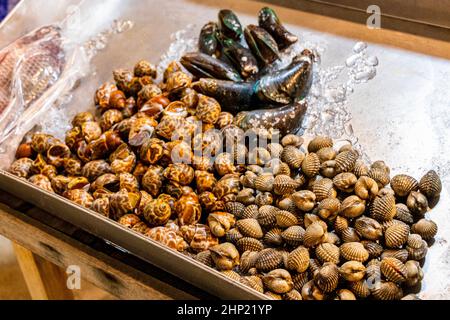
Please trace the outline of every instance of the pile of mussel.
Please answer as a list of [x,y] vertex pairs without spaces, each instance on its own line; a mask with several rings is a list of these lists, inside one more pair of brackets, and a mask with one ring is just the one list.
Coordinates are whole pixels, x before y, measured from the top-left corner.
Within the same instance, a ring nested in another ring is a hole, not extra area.
[[283,25],[273,9],[266,7],[259,10],[258,25],[249,25],[244,29],[236,15],[230,10],[221,10],[218,15],[218,22],[209,22],[201,30],[199,38],[199,51],[185,54],[179,62],[196,78],[193,88],[198,92],[214,98],[220,102],[223,110],[234,114],[242,112],[239,116],[243,128],[247,129],[251,127],[276,128],[284,133],[293,132],[299,128],[307,106],[302,99],[308,94],[312,81],[314,55],[311,50],[306,49],[299,55],[295,57],[287,67],[274,71],[270,66],[280,59],[280,53],[298,40],[296,36],[288,31]]

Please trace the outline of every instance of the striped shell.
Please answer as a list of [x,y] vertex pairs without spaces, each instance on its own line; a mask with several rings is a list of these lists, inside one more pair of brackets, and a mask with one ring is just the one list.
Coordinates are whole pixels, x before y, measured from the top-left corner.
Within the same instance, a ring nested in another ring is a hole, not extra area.
[[270,143],[267,145],[267,149],[270,153],[272,158],[274,158],[279,159],[284,149],[282,145],[278,143]]
[[299,273],[305,272],[308,268],[310,263],[310,257],[308,249],[304,247],[301,246],[289,253],[287,261],[287,269],[295,271]]
[[395,283],[391,282],[379,281],[381,282],[379,282],[375,284],[375,288],[371,290],[372,296],[377,300],[400,300],[403,295],[402,289],[398,287]]
[[277,206],[279,209],[288,211],[294,213],[298,212],[297,211],[297,208],[292,198],[292,196],[285,196],[285,197],[278,199]]
[[16,160],[10,167],[8,171],[13,174],[21,178],[26,178],[30,175],[31,169],[33,166],[33,160],[28,158],[23,158]]
[[193,181],[195,176],[195,172],[193,168],[188,165],[181,163],[177,163],[179,164],[171,164],[164,170],[163,174],[165,178],[172,181],[180,184],[184,186],[188,185]]
[[243,219],[236,222],[236,226],[240,232],[244,237],[250,237],[258,239],[261,239],[264,235],[262,230],[261,227],[256,219],[250,218],[248,219]]
[[276,225],[281,228],[288,228],[297,224],[298,220],[296,216],[292,213],[288,211],[280,210],[275,214],[276,221]]
[[383,169],[379,168],[371,168],[368,173],[368,176],[377,182],[379,189],[380,189],[388,185],[390,181],[390,174]]
[[300,169],[305,158],[305,157],[304,153],[300,151],[297,147],[293,146],[286,146],[283,151],[281,155],[281,160],[286,163],[293,169]]
[[282,265],[283,259],[281,252],[274,249],[268,248],[270,249],[263,249],[263,250],[259,252],[258,257],[255,263],[255,267],[259,270],[258,271],[264,272],[268,272],[275,269],[279,268]]
[[288,164],[287,164],[283,162],[277,158],[271,160],[267,163],[265,167],[265,171],[273,174],[274,176],[283,175],[291,176],[291,170]]
[[308,145],[308,152],[316,152],[321,149],[324,148],[333,147],[333,141],[330,137],[322,136],[318,136],[313,139],[312,139]]
[[355,185],[358,180],[356,176],[352,173],[348,172],[344,172],[337,175],[333,178],[333,181],[334,185],[337,189],[348,193],[353,192]]
[[103,160],[96,160],[89,162],[84,165],[81,172],[83,176],[89,179],[89,181],[93,181],[95,180],[102,175],[107,173],[111,173],[112,171],[111,167],[107,161]]
[[240,282],[241,276],[236,272],[232,270],[222,270],[224,271],[220,271],[220,273],[227,277],[235,281]]
[[349,227],[349,223],[347,219],[345,217],[337,216],[334,223],[334,228],[337,233],[340,234],[346,229]]
[[303,173],[308,177],[312,177],[316,176],[319,172],[320,168],[320,160],[316,153],[310,153],[308,154],[307,154],[304,160],[303,160],[301,168]]
[[341,204],[341,207],[339,213],[341,215],[348,218],[356,218],[362,215],[364,212],[366,208],[365,203],[365,201],[361,199],[357,196],[355,195],[351,195],[343,200]]
[[340,201],[338,199],[334,198],[326,198],[319,203],[318,208],[317,214],[323,219],[327,220],[328,219],[333,219],[338,213],[340,209],[341,205]]
[[370,169],[378,169],[382,170],[388,174],[390,174],[390,169],[384,161],[380,160],[373,162],[370,167]]
[[254,186],[256,190],[263,192],[270,192],[273,190],[274,186],[275,177],[270,173],[263,173],[256,178],[254,182]]
[[299,148],[304,142],[304,140],[302,137],[292,134],[288,134],[282,138],[281,143],[283,147],[292,146]]
[[[70,190],[64,193],[64,196],[71,201],[72,201],[77,204],[86,208],[91,208],[94,200],[92,196],[85,190],[81,189],[73,189],[75,190]],[[132,205],[136,204],[131,200],[131,201]],[[130,199],[132,199],[132,198],[131,196]]]
[[288,292],[293,289],[293,282],[290,274],[287,270],[281,269],[277,269],[271,271],[263,277],[263,281],[265,286],[271,291],[278,294],[283,294]]
[[301,291],[303,286],[309,281],[309,276],[308,272],[305,272],[301,273],[295,273],[292,275],[292,279],[294,284],[294,289],[300,291]]
[[218,120],[221,112],[221,108],[219,103],[213,98],[209,97],[199,94],[198,96],[199,98],[196,110],[196,116],[203,122],[207,124],[215,124]]
[[329,178],[333,178],[337,175],[336,168],[336,161],[332,160],[328,160],[330,161],[326,161],[321,164],[320,173],[323,177]]
[[325,223],[321,223],[321,221],[319,222],[315,222],[308,226],[305,232],[304,237],[304,243],[305,247],[313,247],[318,245],[326,240],[327,232],[327,227]]
[[239,264],[240,260],[239,253],[234,245],[230,243],[223,243],[210,248],[212,258],[217,269],[220,270],[232,270],[235,266]]
[[442,183],[438,174],[433,170],[432,170],[428,172],[421,178],[421,179],[419,183],[419,188],[421,193],[422,193],[430,199],[432,199],[438,197],[441,192],[442,188]]
[[415,286],[421,282],[424,276],[424,274],[420,266],[419,262],[415,261],[406,261],[405,266],[407,271],[406,284],[407,286],[411,287]]
[[334,188],[333,180],[326,178],[316,181],[313,185],[313,191],[316,196],[316,201],[321,201],[327,198],[336,198],[337,193],[335,189]]
[[281,295],[274,293],[270,291],[268,291],[263,294],[269,298],[267,299],[274,300],[281,300],[283,299]]
[[250,188],[245,188],[238,192],[236,196],[235,195],[235,200],[244,204],[245,205],[250,205],[255,203],[255,195],[254,197],[255,190]]
[[272,205],[274,201],[274,196],[269,192],[264,192],[257,194],[255,198],[255,204],[259,207],[266,205]]
[[239,231],[238,229],[234,228],[226,232],[225,238],[226,236],[226,241],[232,243],[236,245],[238,240],[242,239],[243,237],[243,236]]
[[101,198],[94,200],[91,206],[91,209],[100,214],[104,216],[109,217],[110,213],[110,203],[109,198]]
[[371,200],[377,196],[379,191],[378,185],[375,180],[369,177],[365,176],[361,176],[356,183],[354,188],[355,194],[364,200]]
[[370,259],[371,258],[378,258],[383,252],[383,247],[379,244],[375,242],[371,241],[363,240],[361,242],[366,250],[368,251]]
[[419,217],[424,215],[427,211],[428,207],[428,201],[426,197],[422,193],[418,192],[412,191],[409,195],[406,201],[406,204],[408,208],[412,214]]
[[316,153],[318,156],[322,164],[323,163],[327,161],[333,160],[336,158],[337,154],[337,152],[331,147],[328,147],[318,150]]
[[[305,228],[309,227],[312,223],[317,222],[324,223],[320,217],[314,213],[305,213],[303,217],[303,224]],[[298,216],[301,217],[301,215]]]
[[334,232],[327,232],[327,237],[326,235],[325,243],[333,244],[334,245],[340,245],[342,241],[341,240],[339,236]]
[[396,205],[396,215],[393,217],[396,219],[403,222],[408,224],[412,224],[414,222],[414,218],[412,214],[410,212],[408,208],[405,204],[399,203],[397,204]]
[[395,197],[389,194],[385,194],[387,195],[376,197],[370,208],[371,216],[378,221],[382,222],[392,220],[396,214],[396,210]]
[[416,179],[408,175],[402,174],[398,175],[397,175],[392,178],[390,184],[392,189],[395,193],[396,195],[400,197],[404,197],[408,195],[411,191],[415,191],[418,189],[419,185]]
[[270,205],[266,205],[259,208],[258,212],[257,219],[260,225],[264,227],[272,227],[276,225],[277,221],[277,212],[281,210],[275,207]]
[[241,283],[248,287],[253,288],[251,289],[255,290],[260,293],[264,293],[264,289],[263,282],[261,278],[257,276],[243,276],[245,277],[241,277],[240,282]]
[[248,157],[248,163],[262,166],[269,162],[272,158],[270,152],[266,149],[261,147],[257,147],[255,148],[249,152]]
[[333,291],[337,288],[339,279],[339,273],[338,268],[335,263],[326,262],[320,269],[316,275],[314,279],[315,283],[323,292],[328,293]]
[[251,171],[246,171],[245,174],[240,177],[240,181],[242,185],[246,188],[255,188],[255,181],[258,176],[257,175],[257,174]]
[[342,152],[337,155],[335,160],[336,162],[336,169],[338,173],[345,172],[351,172],[354,168],[357,158],[358,160],[358,155],[356,151],[350,150],[351,151],[346,151]]
[[383,251],[380,258],[382,259],[387,258],[394,258],[399,260],[404,263],[408,260],[408,255],[409,257],[408,251],[405,249],[388,249]]
[[408,225],[403,223],[397,223],[387,228],[385,232],[385,243],[388,248],[397,248],[402,246],[407,242],[409,233],[410,233],[410,229]]
[[225,212],[216,212],[209,214],[209,215],[207,219],[208,225],[210,227],[212,234],[219,238],[225,236],[226,232],[227,232],[234,226],[236,222],[235,218],[232,214]]
[[304,190],[293,193],[291,197],[298,209],[299,209],[305,212],[311,211],[314,207],[315,205],[316,195],[312,192],[308,190]]
[[353,282],[362,280],[365,276],[366,272],[366,268],[361,262],[357,261],[349,261],[345,263],[339,268],[339,272],[342,278],[350,282]]
[[323,291],[315,285],[314,280],[311,280],[304,285],[301,292],[303,300],[323,300],[325,299],[325,295]]
[[268,245],[275,246],[281,246],[283,243],[283,238],[282,236],[283,230],[279,228],[273,228],[264,234],[264,243]]
[[238,219],[250,219],[257,218],[259,213],[257,205],[252,204],[247,206],[242,211],[236,214],[235,214]]
[[284,241],[285,242],[289,245],[293,246],[297,246],[301,244],[303,242],[305,231],[301,226],[292,226],[283,231],[281,235]]
[[309,271],[312,277],[313,277],[317,274],[321,267],[322,266],[320,262],[316,259],[310,259]]
[[[354,225],[357,232],[364,238],[370,240],[378,240],[383,234],[382,226],[375,220],[371,218],[367,217],[363,217],[359,218],[356,220]],[[409,229],[408,232],[409,234]]]
[[166,224],[171,217],[172,211],[169,203],[160,198],[148,202],[144,209],[143,214],[146,221],[152,226],[161,226]]
[[434,221],[425,219],[422,219],[412,225],[411,229],[411,233],[415,234],[419,234],[424,240],[429,240],[435,237],[437,233],[438,229],[437,225]]
[[240,262],[239,269],[239,270],[244,273],[248,273],[251,268],[255,267],[256,262],[259,256],[259,253],[254,251],[246,251],[242,254]]
[[236,216],[237,216],[245,209],[245,205],[241,204],[243,203],[235,202],[229,202],[225,204],[225,207],[226,211]]
[[345,301],[352,300],[356,300],[356,296],[350,290],[346,289],[340,289],[336,294],[335,300],[341,300]]
[[381,279],[381,275],[382,276],[380,267],[381,263],[382,262],[377,259],[371,259],[366,265],[366,275],[367,281],[373,285],[375,283],[373,282],[377,282]]
[[210,249],[205,251],[200,252],[195,256],[195,260],[199,261],[201,263],[210,267],[213,267],[214,262],[213,262]]
[[284,175],[277,175],[274,179],[273,186],[273,190],[275,194],[280,195],[284,195],[291,194],[294,192],[298,185],[290,176]]
[[257,251],[255,252],[261,251],[264,247],[263,243],[259,240],[254,238],[248,237],[243,237],[237,241],[236,245],[240,252],[251,251]]
[[358,281],[350,282],[348,284],[348,287],[357,297],[362,298],[367,298],[371,293],[368,285],[366,281],[362,280]]
[[349,243],[345,243],[340,246],[340,253],[342,258],[349,261],[355,261],[364,262],[369,259],[369,254],[368,252],[361,243],[357,242],[347,242]]
[[367,176],[369,171],[369,169],[367,165],[362,160],[358,159],[355,163],[353,170],[353,173],[358,177]]
[[292,301],[301,300],[303,299],[301,293],[298,291],[294,289],[286,293],[283,297],[284,300],[288,301]]
[[340,260],[340,253],[339,249],[336,245],[329,243],[322,243],[317,246],[315,250],[316,257],[323,263],[328,262],[335,263],[333,264],[338,264]]
[[423,240],[421,236],[417,234],[410,234],[407,242],[406,249],[408,252],[409,259],[410,259],[418,261],[422,260],[426,255],[428,250],[428,246],[425,240]]
[[359,242],[361,241],[359,233],[357,232],[355,228],[352,227],[348,227],[342,231],[341,234],[341,239],[344,243],[355,242]]
[[386,278],[386,279],[395,283],[401,283],[405,281],[406,281],[407,275],[407,270],[403,262],[395,258],[389,257],[385,258],[381,261],[381,263],[380,268],[382,273]]

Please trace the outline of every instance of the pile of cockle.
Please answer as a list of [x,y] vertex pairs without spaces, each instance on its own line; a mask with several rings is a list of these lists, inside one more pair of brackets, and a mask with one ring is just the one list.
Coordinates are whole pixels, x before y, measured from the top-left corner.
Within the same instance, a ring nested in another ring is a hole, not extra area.
[[299,55],[295,57],[287,67],[279,70],[274,70],[273,64],[280,59],[280,53],[298,40],[296,36],[288,31],[283,25],[273,9],[266,7],[260,10],[258,18],[258,25],[248,25],[244,30],[238,18],[231,10],[221,10],[218,15],[218,23],[212,22],[207,23],[201,30],[199,38],[199,52],[186,53],[179,62],[199,80],[192,86],[198,92],[214,98],[219,101],[224,111],[228,111],[234,114],[241,112],[238,116],[240,126],[246,130],[253,127],[275,128],[284,133],[296,131],[301,126],[301,122],[306,110],[306,104],[302,100],[308,93],[312,83],[314,54],[310,50],[306,49]]
[[302,137],[291,134],[278,134],[276,130],[243,130],[231,113],[223,112],[217,100],[192,90],[192,79],[174,62],[165,71],[163,83],[155,84],[156,68],[146,61],[140,61],[133,71],[122,69],[113,72],[115,82],[102,85],[94,95],[100,118],[86,111],[76,115],[64,142],[44,133],[34,133],[19,146],[10,172],[46,190],[62,196],[166,245],[218,270],[224,275],[275,299],[353,299],[357,298],[400,299],[420,284],[423,275],[420,265],[427,252],[428,243],[438,233],[436,224],[424,216],[436,202],[441,191],[441,181],[433,170],[418,181],[408,175],[397,175],[391,179],[389,167],[380,160],[368,166],[361,161],[357,152],[349,144],[337,149],[329,137],[316,137],[306,145]]

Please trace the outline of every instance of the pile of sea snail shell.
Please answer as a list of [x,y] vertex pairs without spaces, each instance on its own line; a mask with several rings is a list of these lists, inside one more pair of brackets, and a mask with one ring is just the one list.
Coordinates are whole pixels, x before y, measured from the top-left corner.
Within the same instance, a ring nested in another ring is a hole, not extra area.
[[[290,134],[278,139],[274,132],[255,129],[256,136],[270,139],[268,145],[251,148],[243,140],[244,132],[233,123],[233,114],[222,112],[219,102],[190,89],[191,77],[173,63],[166,69],[163,83],[155,84],[156,70],[149,62],[140,61],[132,71],[118,69],[114,73],[115,83],[104,84],[96,93],[95,102],[101,115],[99,119],[86,111],[75,117],[64,142],[44,133],[35,133],[19,147],[10,171],[48,191],[53,192],[117,221],[122,225],[145,235],[218,270],[224,275],[274,299],[305,300],[374,298],[379,299],[413,299],[423,277],[421,266],[430,242],[437,233],[437,224],[424,216],[437,201],[441,190],[441,180],[434,171],[429,171],[419,181],[408,175],[397,175],[391,178],[389,168],[382,160],[366,165],[350,144],[336,149],[331,138],[318,136],[306,144],[302,137]],[[232,141],[228,152],[223,152],[223,144]],[[199,149],[212,157],[194,153]]]

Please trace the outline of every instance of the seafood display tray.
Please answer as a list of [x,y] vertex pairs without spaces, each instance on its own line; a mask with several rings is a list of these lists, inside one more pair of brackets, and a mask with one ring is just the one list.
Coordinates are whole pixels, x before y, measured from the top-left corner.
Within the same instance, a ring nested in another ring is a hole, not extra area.
[[265,296],[230,279],[210,268],[149,238],[127,229],[110,219],[83,208],[57,195],[42,190],[4,171],[0,171],[0,188],[41,208],[46,210],[55,216],[115,244],[137,256],[162,269],[217,297],[225,299],[253,300],[268,299]]
[[[429,169],[439,169],[443,182],[443,190],[440,203],[433,211],[432,216],[439,226],[437,241],[430,249],[424,268],[425,276],[423,283],[424,298],[450,298],[450,267],[448,262],[450,237],[449,216],[450,204],[448,192],[450,167],[448,161],[442,158],[450,153],[450,140],[445,138],[450,136],[448,106],[450,98],[446,85],[450,80],[450,61],[377,44],[369,44],[370,53],[378,57],[380,64],[377,76],[368,83],[357,88],[346,103],[347,111],[352,114],[352,130],[366,153],[372,160],[383,159],[388,163],[402,165],[392,168],[393,174],[406,173],[419,177]],[[218,9],[227,8],[234,10],[245,24],[255,23],[254,16],[265,4],[254,1],[224,0],[170,0],[166,1],[114,0],[107,1],[83,1],[79,18],[83,27],[78,36],[82,38],[89,39],[111,24],[114,19],[128,19],[134,22],[134,28],[110,38],[106,48],[97,54],[92,61],[92,73],[85,77],[73,91],[71,101],[65,106],[68,120],[80,111],[93,111],[93,94],[98,86],[111,78],[111,70],[120,67],[130,67],[135,60],[144,59],[157,63],[161,55],[169,49],[174,39],[169,36],[191,24],[196,33],[206,21],[216,19]],[[0,169],[0,188],[80,228],[120,246],[133,254],[215,296],[226,299],[266,299],[267,297],[227,278],[216,271],[139,234],[124,228],[115,222],[72,203],[59,196],[44,191]],[[40,26],[62,20],[70,9],[81,1],[75,0],[62,0],[56,5],[43,11],[37,9],[44,6],[46,0],[23,0],[12,15],[0,28],[0,48],[19,36]],[[302,12],[273,6],[292,31],[302,37],[303,44],[317,43],[326,49],[322,56],[322,68],[329,68],[345,64],[345,60],[352,52],[352,48],[359,39],[351,39],[306,28],[302,24]],[[92,14],[88,8],[97,6],[102,3],[102,14]],[[6,169],[9,164],[0,163],[0,168]]]

